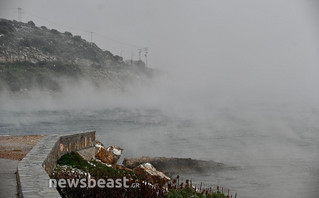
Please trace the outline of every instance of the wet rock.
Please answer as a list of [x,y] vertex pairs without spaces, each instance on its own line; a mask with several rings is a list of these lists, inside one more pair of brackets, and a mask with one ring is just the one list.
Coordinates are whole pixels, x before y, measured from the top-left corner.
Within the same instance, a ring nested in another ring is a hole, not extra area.
[[166,176],[163,172],[156,170],[154,166],[152,164],[148,163],[145,163],[141,164],[132,170],[137,174],[140,175],[147,181],[153,184],[157,184],[162,183],[162,184],[167,182],[170,181],[170,178]]
[[156,157],[143,157],[139,158],[125,158],[123,162],[123,165],[128,168],[133,168],[138,166],[141,164],[148,162],[152,164],[157,170],[161,171],[170,176],[177,174],[186,173],[202,173],[210,171],[218,170],[224,168],[225,166],[224,164],[211,161],[197,160],[189,158],[176,158]]
[[117,146],[110,146],[106,148],[104,146],[101,142],[97,141],[96,145],[95,146],[96,151],[95,154],[95,158],[103,162],[104,163],[113,165],[117,163],[121,156],[123,149]]

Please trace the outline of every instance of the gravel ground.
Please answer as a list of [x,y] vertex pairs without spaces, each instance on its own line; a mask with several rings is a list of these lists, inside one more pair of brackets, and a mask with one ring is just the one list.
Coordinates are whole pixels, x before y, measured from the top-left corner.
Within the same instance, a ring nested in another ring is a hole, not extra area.
[[33,147],[33,146],[39,142],[44,135],[28,135],[24,136],[0,136],[0,158],[15,160],[22,160],[26,155]]

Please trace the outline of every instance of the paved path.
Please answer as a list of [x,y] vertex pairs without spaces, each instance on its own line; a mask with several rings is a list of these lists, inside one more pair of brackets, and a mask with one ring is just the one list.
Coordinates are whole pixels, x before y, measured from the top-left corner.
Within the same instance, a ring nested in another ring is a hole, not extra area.
[[16,172],[19,161],[15,160],[4,159],[0,159],[0,197],[3,198],[16,198],[18,197],[17,192],[17,185],[16,176],[15,172]]

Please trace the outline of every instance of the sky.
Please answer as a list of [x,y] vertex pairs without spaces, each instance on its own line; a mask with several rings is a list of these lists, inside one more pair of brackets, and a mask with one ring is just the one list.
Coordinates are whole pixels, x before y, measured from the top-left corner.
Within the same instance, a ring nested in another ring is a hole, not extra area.
[[[161,68],[179,65],[198,64],[209,66],[216,64],[225,66],[239,64],[249,67],[262,63],[271,64],[275,59],[277,64],[302,64],[316,61],[314,55],[318,50],[318,21],[314,13],[319,10],[314,8],[316,6],[315,1],[288,0],[272,1],[257,1],[249,0],[237,1],[187,0],[183,1],[179,0],[160,1],[140,0],[135,1],[125,0],[116,1],[95,0],[91,1],[77,0],[59,1],[37,0],[0,0],[0,17],[12,19],[18,19],[18,7],[22,7],[22,21],[26,22],[32,20],[38,25],[44,25],[48,27],[81,35],[85,39],[90,40],[90,32],[93,31],[93,40],[99,46],[116,54],[120,54],[129,59],[132,53],[134,58],[138,58],[138,49],[147,47],[149,51],[150,65]],[[295,56],[300,56],[299,60]]]
[[[316,102],[319,97],[316,87],[318,83],[319,65],[319,3],[315,0],[244,0],[240,1],[232,0],[225,1],[209,0],[165,0],[161,1],[147,0],[93,0],[89,1],[79,0],[50,1],[46,0],[0,0],[0,17],[10,19],[18,19],[18,7],[22,7],[22,22],[32,21],[39,26],[43,25],[62,31],[69,31],[76,35],[80,35],[88,41],[93,31],[93,41],[101,48],[110,51],[114,54],[121,55],[126,59],[138,59],[138,48],[148,48],[148,62],[150,67],[178,73],[177,81],[188,82],[187,86],[204,89],[216,86],[227,89],[231,92],[241,92],[244,98],[258,90],[263,90],[255,97],[264,97],[266,92],[267,97],[279,97],[283,95],[288,98],[301,97],[306,98],[306,102]],[[267,89],[271,91],[271,96],[267,93]],[[141,59],[145,60],[143,52]]]

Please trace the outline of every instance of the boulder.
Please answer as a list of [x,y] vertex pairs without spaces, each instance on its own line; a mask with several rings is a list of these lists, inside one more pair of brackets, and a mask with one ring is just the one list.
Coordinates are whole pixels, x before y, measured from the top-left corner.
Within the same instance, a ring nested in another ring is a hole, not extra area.
[[156,169],[165,173],[166,175],[171,176],[178,174],[185,173],[202,173],[221,170],[221,169],[226,168],[226,165],[217,162],[211,161],[198,160],[189,158],[176,158],[156,157],[143,157],[139,158],[124,158],[123,165],[128,168],[133,168],[139,166],[139,165],[147,162],[152,164]]
[[133,172],[141,176],[147,181],[153,184],[159,184],[159,183],[163,184],[171,180],[170,179],[170,178],[165,175],[165,174],[161,172],[156,170],[152,164],[148,163],[145,163],[141,164],[135,168],[134,167]]
[[98,140],[96,140],[96,145],[100,145],[104,147],[104,144]]
[[82,157],[86,160],[89,161],[94,159],[95,153],[95,149],[94,147],[90,147],[88,148],[82,149],[77,151],[80,155]]
[[103,162],[104,163],[113,165],[117,163],[121,156],[123,149],[117,146],[110,146],[106,148],[105,148],[103,144],[99,142],[97,142],[95,146],[95,158]]
[[116,165],[111,166],[114,168],[118,170],[124,170],[128,172],[133,173],[133,170],[122,165],[114,164]]

